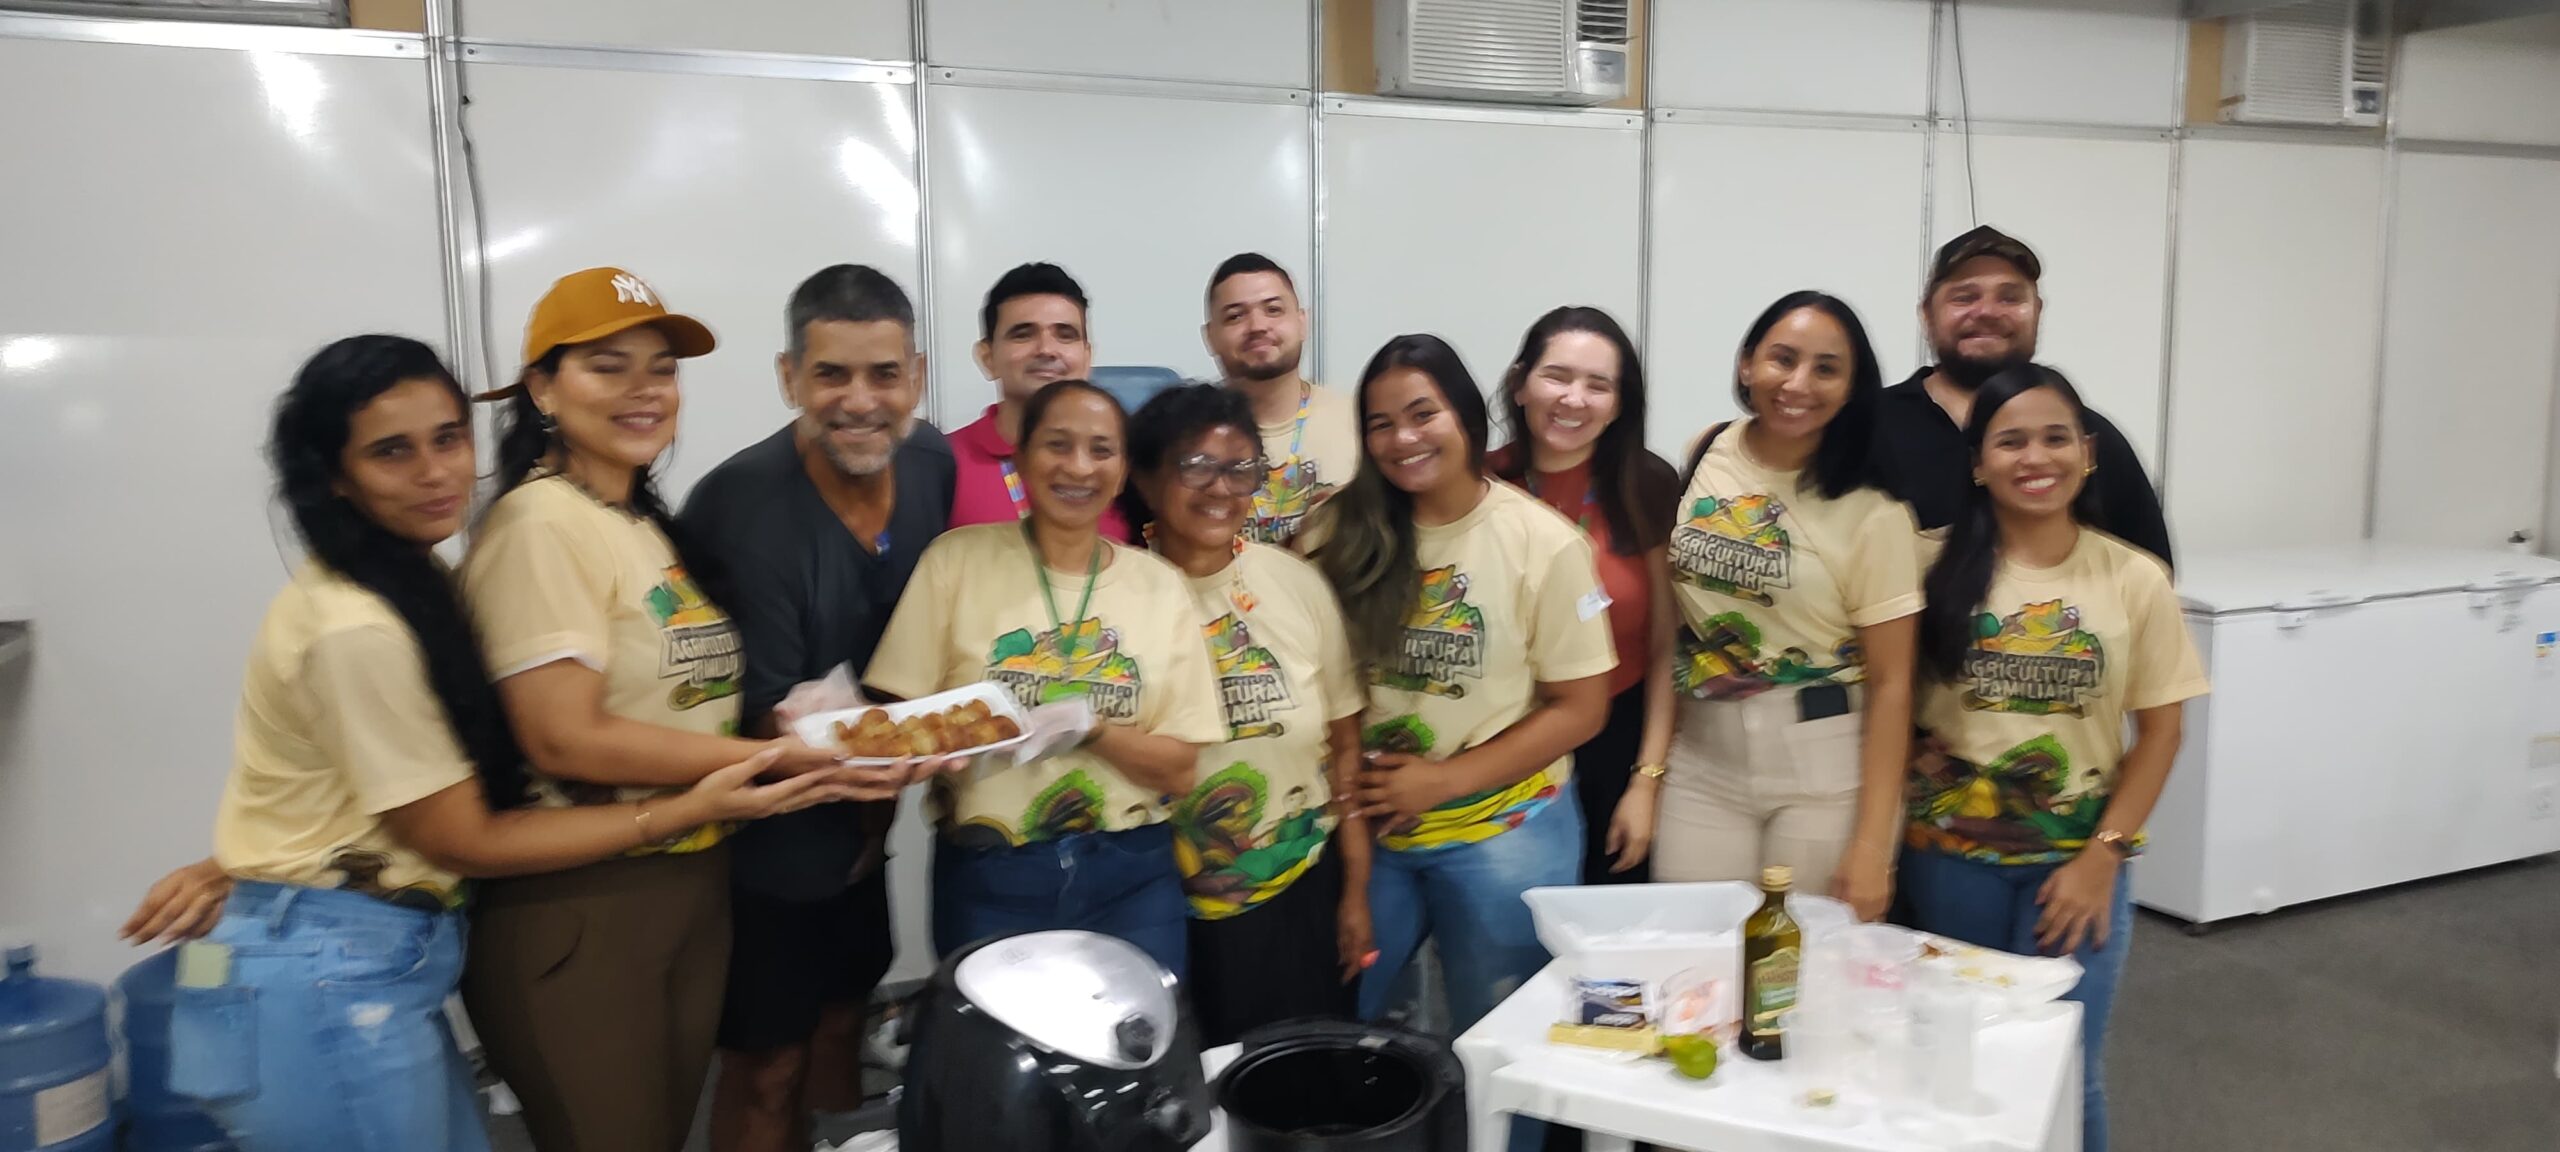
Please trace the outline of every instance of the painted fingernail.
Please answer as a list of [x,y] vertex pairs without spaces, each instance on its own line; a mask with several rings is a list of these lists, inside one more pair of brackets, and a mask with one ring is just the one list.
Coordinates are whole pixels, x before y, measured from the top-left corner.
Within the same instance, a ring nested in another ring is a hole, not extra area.
[[1364,970],[1373,967],[1381,957],[1381,952],[1377,950],[1372,950],[1361,956],[1360,966]]

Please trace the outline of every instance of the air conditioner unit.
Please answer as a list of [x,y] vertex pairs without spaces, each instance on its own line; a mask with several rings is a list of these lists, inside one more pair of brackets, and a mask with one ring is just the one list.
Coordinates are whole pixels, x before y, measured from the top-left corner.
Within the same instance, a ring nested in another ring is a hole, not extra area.
[[1630,0],[1378,0],[1375,10],[1379,93],[1390,96],[1568,105],[1599,104],[1627,94],[1631,33]]
[[2306,0],[2262,9],[2227,21],[2219,118],[2230,123],[2379,127],[2382,121],[2388,57],[2388,35],[2377,0]]

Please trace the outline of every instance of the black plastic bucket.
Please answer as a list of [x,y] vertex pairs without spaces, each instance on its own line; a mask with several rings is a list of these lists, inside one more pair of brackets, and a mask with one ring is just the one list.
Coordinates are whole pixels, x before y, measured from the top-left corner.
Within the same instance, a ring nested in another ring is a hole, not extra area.
[[1235,1152],[1459,1152],[1464,1146],[1463,1072],[1444,1043],[1401,1030],[1336,1023],[1310,1022],[1268,1028],[1245,1038],[1243,1054],[1221,1074],[1214,1095],[1226,1118],[1229,1147]]

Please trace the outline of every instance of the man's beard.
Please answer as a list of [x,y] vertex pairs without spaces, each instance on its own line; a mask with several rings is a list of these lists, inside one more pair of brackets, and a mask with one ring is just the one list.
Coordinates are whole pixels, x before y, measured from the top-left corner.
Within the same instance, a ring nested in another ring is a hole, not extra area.
[[900,425],[891,425],[886,428],[889,438],[888,446],[876,451],[861,451],[838,446],[826,433],[854,425],[840,425],[833,422],[822,425],[820,443],[823,455],[838,473],[849,478],[863,478],[876,475],[887,469],[894,458],[897,447],[907,437],[907,427]]
[[1936,370],[1962,391],[1972,392],[2001,371],[2032,362],[2032,349],[2013,341],[2009,354],[1991,358],[1967,357],[1954,347],[1936,349]]
[[1300,367],[1302,356],[1302,348],[1266,365],[1236,364],[1229,375],[1236,379],[1257,382],[1267,382],[1284,378],[1296,372]]

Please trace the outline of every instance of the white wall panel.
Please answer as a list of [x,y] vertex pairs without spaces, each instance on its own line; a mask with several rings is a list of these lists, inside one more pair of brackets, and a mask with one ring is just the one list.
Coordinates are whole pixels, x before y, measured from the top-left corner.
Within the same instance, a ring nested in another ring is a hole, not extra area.
[[1327,191],[1323,312],[1323,379],[1348,389],[1377,348],[1398,333],[1432,333],[1451,341],[1485,390],[1495,387],[1526,329],[1539,315],[1558,305],[1581,304],[1606,309],[1641,343],[1638,207],[1642,183],[1641,136],[1637,128],[1433,120],[1329,113],[1325,125]]
[[[1972,137],[1973,200],[1981,219],[2029,244],[2042,260],[2044,309],[2037,358],[2068,374],[2088,402],[2116,424],[2155,473],[2159,459],[2164,324],[2168,310],[2166,281],[2169,181],[2176,145],[2165,139],[2098,139],[1976,133]],[[1932,237],[1940,244],[1971,228],[1962,135],[1941,131],[1937,141]]]
[[1302,88],[1311,86],[1311,0],[924,0],[928,52],[932,64],[1066,74],[1203,81]]
[[1920,116],[1928,112],[1932,7],[1928,0],[1652,0],[1651,13],[1652,55],[1647,81],[1649,103],[1655,107],[1785,110]]
[[2389,275],[2382,420],[2375,503],[2376,539],[2494,547],[2518,529],[2531,533],[2543,523],[2560,310],[2560,229],[2552,226],[2554,205],[2560,205],[2560,161],[2406,153],[2399,154]]
[[[2179,0],[2036,0],[2032,3],[1968,1],[1948,4],[1941,21],[1937,115],[1951,118],[1963,103],[1974,119],[2170,127],[2178,122],[2178,65],[2187,33],[2179,15]],[[1962,40],[1963,84],[1959,92],[1957,42]]]
[[2195,139],[2185,142],[2179,205],[2177,282],[2168,441],[2168,510],[2180,547],[2202,551],[2349,543],[2363,537],[2371,448],[2382,264],[2383,151],[2377,147],[2276,143],[2257,140]]
[[936,85],[929,96],[934,240],[935,371],[946,427],[965,423],[996,398],[995,386],[980,376],[971,357],[985,292],[1005,270],[1028,261],[1056,262],[1078,278],[1092,301],[1090,324],[1096,364],[1166,366],[1188,375],[1215,375],[1200,333],[1206,279],[1222,259],[1241,251],[1262,251],[1304,281],[1312,266],[1313,225],[1310,156],[1305,107],[1145,95],[1081,93]]
[[1736,412],[1732,394],[1736,348],[1749,323],[1776,298],[1803,287],[1825,290],[1852,303],[1867,328],[1888,384],[1910,372],[1920,337],[1915,305],[1926,226],[1919,202],[1927,140],[1921,132],[1772,127],[1669,122],[1655,124],[1650,276],[1652,335],[1647,344],[1653,414],[1648,441],[1668,458],[1682,451],[1697,431]]
[[883,60],[913,59],[912,18],[905,0],[626,0],[460,0],[461,32],[474,39],[664,50],[720,50],[859,57]]
[[489,336],[500,377],[511,378],[519,365],[525,321],[535,300],[562,274],[595,265],[620,265],[652,282],[671,307],[705,320],[722,342],[716,353],[685,364],[680,436],[664,471],[670,499],[730,454],[787,421],[772,364],[785,336],[782,315],[789,293],[808,274],[835,262],[871,263],[915,294],[919,276],[911,88],[899,85],[564,68],[511,64],[469,65],[470,123],[481,166],[491,291]]
[[2403,137],[2560,146],[2560,13],[2409,36],[2402,41],[2398,78],[2397,129]]
[[152,879],[209,851],[215,804],[231,765],[232,721],[250,638],[268,602],[288,578],[268,517],[271,478],[261,455],[273,401],[306,356],[337,336],[388,330],[442,343],[441,263],[424,76],[419,60],[0,39],[0,108],[44,108],[43,115],[0,115],[0,220],[10,220],[0,270],[0,490],[17,493],[0,524],[38,618],[33,656],[0,673],[0,921],[33,934],[53,972],[104,978],[139,957],[112,937]]

